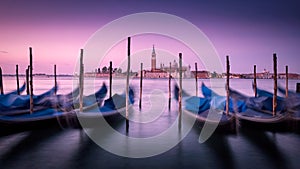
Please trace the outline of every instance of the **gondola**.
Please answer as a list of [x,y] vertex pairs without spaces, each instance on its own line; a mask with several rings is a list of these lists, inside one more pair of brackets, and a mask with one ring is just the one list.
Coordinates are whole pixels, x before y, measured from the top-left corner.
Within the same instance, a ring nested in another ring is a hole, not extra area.
[[[16,95],[18,94],[18,90],[14,90],[10,92],[5,94],[0,94],[0,98],[6,95],[13,95],[11,94]],[[22,86],[19,88],[19,92],[20,94],[25,91],[26,87],[26,83],[24,82]]]
[[[293,91],[288,91],[288,96],[286,99],[286,110],[288,114],[289,120],[289,125],[291,129],[296,131],[299,132],[300,132],[300,93],[292,92]],[[280,93],[285,94],[285,89],[284,89],[280,86],[278,86],[278,89]]]
[[[84,108],[83,107],[83,112],[78,109],[76,110],[76,114],[77,118],[81,124],[84,124],[83,128],[84,127],[95,127],[101,125],[99,122],[99,118],[102,117],[107,121],[110,122],[115,122],[119,121],[125,117],[126,105],[126,94],[125,93],[121,94],[115,94],[111,97],[105,100],[104,101],[103,105],[95,105]],[[131,108],[134,103],[134,91],[130,86],[129,91],[129,108]]]
[[[20,95],[13,93],[12,93],[4,95],[0,95],[0,115],[12,115],[28,113],[29,112],[30,104],[30,95]],[[50,100],[48,100],[50,97],[54,95],[56,90],[57,90],[57,87],[54,87],[42,94],[38,95],[33,95],[33,98],[34,110],[37,111],[44,109],[50,106],[51,104]]]
[[[56,106],[52,106],[53,102],[53,96],[49,96],[49,98],[44,97],[51,106],[42,108],[44,109],[33,111],[31,114],[28,109],[26,113],[13,113],[4,115],[0,115],[0,123],[1,129],[0,131],[4,132],[13,130],[18,131],[26,130],[30,129],[34,129],[51,125],[57,125],[61,127],[66,126],[70,126],[74,125],[75,127],[78,125],[76,119],[76,113],[74,108],[66,111],[61,108],[56,108]],[[100,105],[105,97],[107,92],[107,88],[104,83],[103,86],[94,94],[87,96],[83,97],[83,101],[85,106],[84,109],[88,109],[96,105]],[[77,100],[73,100],[75,104]],[[67,94],[70,96],[72,94]]]
[[[79,107],[79,90],[78,86],[74,91],[64,95],[56,95],[54,94],[57,89],[57,86],[44,93],[40,95],[33,96],[33,112],[40,111],[45,109],[52,108],[59,110],[57,111],[62,111],[66,112],[71,111]],[[30,95],[11,95],[13,96],[8,96],[4,99],[4,102],[11,102],[10,107],[9,104],[1,107],[0,111],[0,115],[12,115],[25,114],[29,114],[30,110]],[[93,104],[101,104],[107,93],[107,88],[104,83],[101,88],[93,94],[87,96],[83,96],[83,103],[85,107],[93,106]]]
[[250,97],[230,88],[229,90],[230,96],[233,100],[234,104],[238,101],[244,101],[246,106],[246,110],[240,111],[235,114],[239,122],[241,127],[247,127],[260,129],[282,131],[287,129],[287,115],[285,109],[285,103],[283,99],[279,97],[277,105],[276,115],[272,115],[273,95],[265,90],[258,89],[258,97]]
[[[205,97],[189,96],[184,90],[183,93],[183,113],[184,113],[190,117],[194,118],[196,120],[196,124],[202,126],[206,123],[206,124],[213,125],[217,126],[217,130],[222,131],[227,130],[232,132],[235,128],[235,117],[233,111],[232,106],[229,105],[229,114],[226,114],[225,110],[226,108],[225,103],[226,105],[226,97],[220,96],[215,93],[207,88],[203,83],[202,86],[202,92]],[[177,85],[175,85],[175,91],[174,89],[175,99],[178,100],[178,95],[179,89]]]
[[[52,102],[52,105],[56,108],[63,111],[68,111],[76,109],[80,108],[79,107],[79,88],[76,88],[74,91],[66,95],[63,95],[55,96],[51,98]],[[107,92],[107,87],[105,83],[103,83],[100,89],[99,89],[94,93],[87,96],[83,96],[83,106],[86,108],[92,107],[96,105],[101,105],[103,101],[106,96]]]
[[36,111],[32,113],[13,115],[6,115],[0,116],[0,135],[4,135],[17,132],[21,132],[29,130],[33,130],[45,128],[52,128],[54,127],[59,128],[63,128],[71,126],[70,123],[74,123],[74,117],[75,113],[73,112],[69,112],[57,111],[56,109],[52,108],[46,108],[48,109],[44,109]]

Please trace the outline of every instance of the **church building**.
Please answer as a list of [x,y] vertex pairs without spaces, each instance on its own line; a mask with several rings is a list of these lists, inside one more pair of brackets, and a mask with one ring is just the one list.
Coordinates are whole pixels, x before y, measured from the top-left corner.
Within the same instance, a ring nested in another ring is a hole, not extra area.
[[[160,68],[157,68],[156,65],[156,54],[154,44],[153,46],[151,58],[151,70],[143,70],[143,77],[148,78],[168,78],[170,73],[171,73],[171,76],[175,78],[179,77],[179,68],[178,64],[175,59],[172,64],[170,61],[169,66],[164,66],[164,64],[160,64]],[[191,78],[191,70],[190,72],[191,67],[189,66],[182,66],[182,69],[183,77],[187,78]]]

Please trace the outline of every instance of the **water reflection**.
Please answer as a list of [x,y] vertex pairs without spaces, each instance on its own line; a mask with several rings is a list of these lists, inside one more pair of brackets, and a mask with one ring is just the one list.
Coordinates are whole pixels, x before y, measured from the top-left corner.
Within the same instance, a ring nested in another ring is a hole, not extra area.
[[46,140],[50,139],[59,133],[59,130],[52,129],[50,130],[36,130],[29,132],[30,133],[15,145],[11,147],[9,151],[2,155],[1,160],[1,167],[6,168],[17,168],[19,164],[21,167],[21,164],[17,163],[20,161],[25,161],[27,162],[22,165],[25,169],[25,164],[31,163],[35,161],[34,158],[29,158],[35,155],[31,154],[34,153],[39,150],[41,144],[45,142],[46,142]]
[[227,135],[225,134],[215,133],[217,134],[213,134],[205,144],[211,149],[216,159],[216,162],[217,160],[220,167],[221,168],[229,168],[233,169],[236,168],[235,166],[231,148],[229,144],[228,145]]
[[[295,149],[299,148],[299,135],[293,135],[293,137],[286,136],[279,133],[272,133],[256,130],[247,130],[243,129],[236,135],[220,133],[216,133],[204,143],[200,144],[198,140],[201,128],[196,127],[191,130],[187,137],[172,149],[160,155],[147,158],[137,159],[117,156],[106,151],[93,142],[86,134],[83,130],[74,129],[64,130],[57,129],[37,130],[4,137],[0,137],[0,141],[6,148],[1,147],[1,151],[0,162],[1,168],[19,168],[20,166],[28,168],[33,166],[37,168],[128,168],[191,168],[253,168],[257,167],[270,168],[299,168],[298,156],[300,155]],[[110,139],[110,134],[108,133],[100,136]],[[118,129],[122,130],[125,125],[121,122]],[[11,143],[5,143],[2,141],[11,138]],[[283,150],[285,144],[294,144],[289,146]],[[280,136],[277,142],[277,136]]]
[[[249,142],[254,146],[256,147],[255,151],[260,152],[259,154],[264,158],[265,157],[268,164],[269,165],[273,168],[277,168],[282,169],[290,168],[285,158],[283,153],[279,150],[276,144],[276,140],[275,140],[268,135],[266,131],[258,130],[244,129],[240,131],[242,136],[246,138],[244,139]],[[273,136],[277,134],[272,132]]]

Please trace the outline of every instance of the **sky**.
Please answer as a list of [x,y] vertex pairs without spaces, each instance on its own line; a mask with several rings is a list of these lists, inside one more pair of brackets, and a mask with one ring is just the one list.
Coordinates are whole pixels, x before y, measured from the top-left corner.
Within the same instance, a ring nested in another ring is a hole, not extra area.
[[[15,65],[18,64],[20,73],[24,73],[29,61],[29,47],[33,47],[34,66],[34,72],[52,74],[54,64],[56,64],[58,74],[73,74],[80,51],[95,32],[107,24],[123,16],[143,12],[161,12],[178,16],[192,23],[205,34],[219,55],[221,63],[225,65],[225,56],[230,55],[231,72],[238,73],[247,73],[253,71],[253,65],[257,64],[257,71],[261,72],[265,69],[272,71],[272,54],[277,52],[278,60],[278,72],[284,72],[285,65],[289,65],[289,72],[300,73],[299,59],[300,47],[300,10],[296,9],[300,6],[299,1],[283,1],[275,0],[265,1],[257,0],[247,1],[229,0],[225,1],[217,0],[191,0],[187,1],[179,0],[112,0],[108,1],[56,0],[49,1],[43,0],[0,0],[0,7],[0,65],[4,74],[15,74]],[[153,44],[158,48],[158,67],[160,62],[167,64],[168,61],[160,60],[159,51],[165,51],[176,55],[178,46],[169,45],[170,41],[163,41],[164,37],[155,35],[137,38],[133,44],[144,44],[138,47],[138,51],[144,51],[143,56],[149,53],[149,63]],[[118,56],[126,53],[126,42],[123,47],[111,46],[116,51],[111,53],[119,53],[110,57],[117,68],[125,56]],[[193,70],[193,63],[197,61],[190,55],[183,55],[185,63],[191,65]],[[99,63],[99,67],[110,64],[105,61]],[[88,72],[95,68],[87,68]],[[205,69],[203,65],[198,69]]]

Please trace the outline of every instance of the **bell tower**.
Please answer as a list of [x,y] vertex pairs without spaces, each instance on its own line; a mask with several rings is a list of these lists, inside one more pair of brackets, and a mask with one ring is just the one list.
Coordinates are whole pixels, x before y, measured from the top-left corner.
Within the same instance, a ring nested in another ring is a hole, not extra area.
[[154,45],[153,46],[152,54],[151,63],[151,70],[152,72],[155,71],[156,67],[156,55]]

